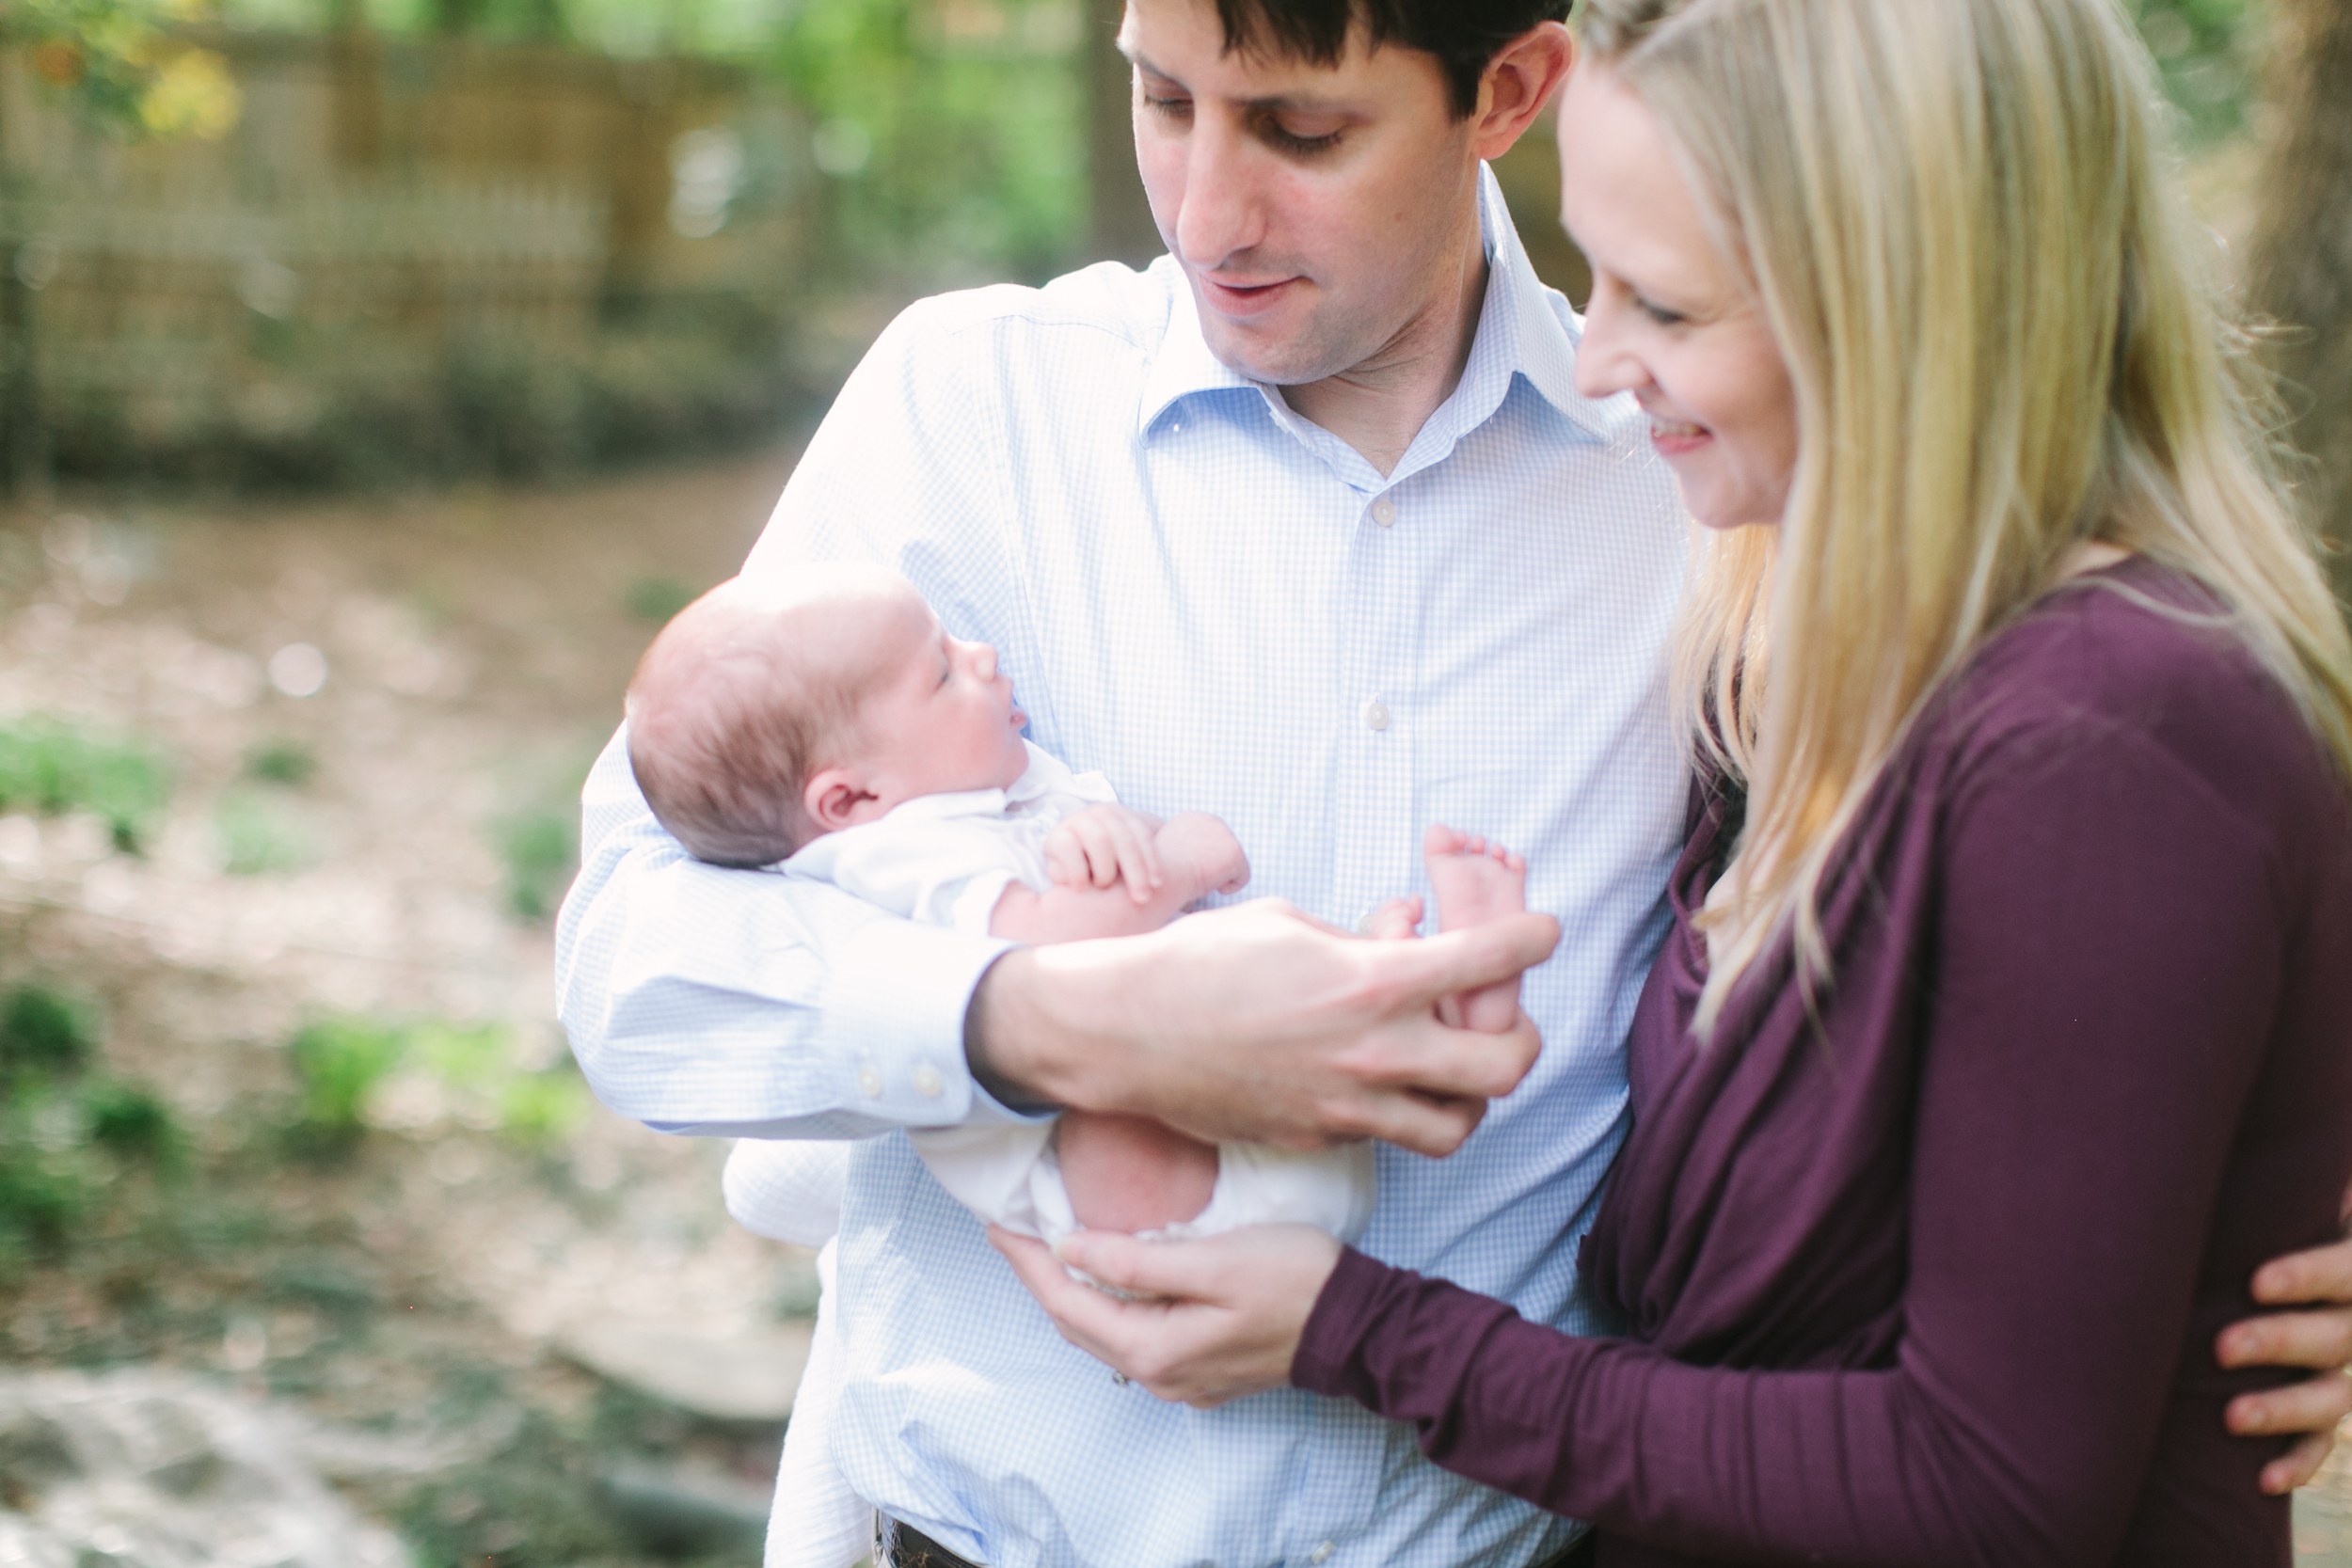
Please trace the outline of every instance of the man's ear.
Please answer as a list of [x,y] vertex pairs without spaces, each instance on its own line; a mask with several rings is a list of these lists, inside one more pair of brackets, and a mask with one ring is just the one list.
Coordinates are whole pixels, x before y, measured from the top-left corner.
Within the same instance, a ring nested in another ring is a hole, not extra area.
[[820,832],[831,832],[872,819],[882,814],[874,808],[880,801],[860,773],[850,768],[834,767],[821,769],[808,779],[803,789],[803,803],[805,813]]
[[1524,134],[1565,82],[1576,58],[1575,40],[1564,24],[1546,20],[1504,46],[1488,64],[1481,77],[1478,106],[1473,115],[1473,144],[1477,157],[1487,162],[1500,157]]

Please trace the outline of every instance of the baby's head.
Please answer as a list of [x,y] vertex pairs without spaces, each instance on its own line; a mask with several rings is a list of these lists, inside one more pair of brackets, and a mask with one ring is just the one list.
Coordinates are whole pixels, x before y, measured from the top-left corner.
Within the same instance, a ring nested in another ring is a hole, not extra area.
[[915,796],[1009,786],[1027,767],[1020,714],[991,646],[948,638],[926,603],[901,576],[880,567],[837,563],[797,567],[787,581],[723,582],[675,617],[647,649],[629,689],[627,706],[631,768],[657,818],[700,860],[727,866],[761,866],[783,860],[816,836],[873,819]]

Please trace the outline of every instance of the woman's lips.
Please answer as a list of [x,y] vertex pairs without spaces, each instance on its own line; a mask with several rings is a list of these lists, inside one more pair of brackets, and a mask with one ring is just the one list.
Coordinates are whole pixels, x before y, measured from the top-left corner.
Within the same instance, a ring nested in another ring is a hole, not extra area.
[[1200,283],[1202,293],[1211,309],[1223,316],[1240,318],[1261,314],[1280,303],[1302,279],[1294,277],[1251,284],[1228,283],[1207,277],[1200,277]]
[[1650,419],[1650,433],[1653,448],[1660,455],[1669,457],[1694,451],[1711,439],[1711,433],[1703,426],[1685,422],[1666,420],[1652,415]]

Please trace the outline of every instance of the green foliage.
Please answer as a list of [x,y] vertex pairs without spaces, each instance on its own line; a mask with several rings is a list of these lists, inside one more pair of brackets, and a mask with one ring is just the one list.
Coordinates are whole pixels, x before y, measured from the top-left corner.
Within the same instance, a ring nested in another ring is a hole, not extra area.
[[244,876],[294,872],[316,863],[320,853],[313,834],[291,811],[287,801],[240,790],[223,796],[215,809],[215,827],[220,842],[223,868],[231,875]]
[[329,1153],[350,1146],[365,1132],[365,1114],[375,1091],[401,1063],[410,1043],[405,1031],[364,1018],[340,1018],[314,1022],[301,1030],[291,1042],[290,1053],[299,1087],[296,1131],[300,1141]]
[[2255,46],[2260,18],[2250,0],[2128,0],[2128,7],[2160,69],[2167,95],[2181,114],[2190,141],[2209,143],[2241,128],[2254,90]]
[[101,482],[264,490],[384,487],[423,481],[542,480],[768,441],[817,394],[781,352],[781,325],[754,311],[714,309],[707,319],[613,328],[571,348],[506,341],[463,342],[434,375],[393,384],[373,368],[380,356],[350,334],[303,327],[262,385],[294,390],[308,415],[294,423],[248,424],[226,399],[195,422],[159,426],[137,417],[119,394],[56,388],[46,408],[58,475]]
[[576,1071],[566,1067],[540,1072],[515,1074],[498,1091],[499,1120],[501,1132],[519,1147],[534,1151],[545,1151],[560,1145],[577,1129],[590,1109],[590,1098]]
[[695,590],[676,578],[664,576],[652,576],[634,578],[624,592],[624,605],[635,618],[654,625],[665,624],[697,597]]
[[299,740],[280,737],[260,743],[247,751],[245,759],[245,771],[247,776],[258,781],[292,787],[299,787],[309,784],[315,775],[319,766],[314,751]]
[[241,115],[242,98],[221,56],[174,39],[169,25],[199,18],[201,6],[153,0],[11,0],[0,8],[0,37],[24,40],[34,75],[90,116],[123,134],[218,139],[233,128]]
[[[818,123],[815,152],[827,172],[837,262],[845,277],[930,284],[1011,277],[1041,279],[1059,267],[1077,238],[1085,216],[1083,80],[1074,43],[1082,23],[1073,0],[992,0],[973,8],[932,7],[911,0],[806,0],[792,12],[773,54],[775,70]],[[989,19],[990,36],[958,39],[941,35],[946,18],[961,10]]]
[[13,1077],[21,1073],[69,1074],[79,1070],[89,1058],[95,1047],[95,1029],[88,1007],[43,986],[24,985],[12,989],[0,1004],[0,1077]]
[[317,1022],[297,1034],[290,1048],[300,1087],[295,1132],[296,1143],[327,1154],[347,1150],[364,1133],[370,1105],[377,1090],[396,1072],[414,1069],[454,1090],[516,1145],[536,1152],[559,1142],[579,1125],[590,1106],[586,1088],[568,1067],[535,1072],[515,1065],[512,1032],[501,1023],[465,1025],[433,1020],[395,1022],[361,1017],[342,1017]]
[[35,717],[0,724],[0,811],[30,811],[48,816],[87,811],[105,818],[117,847],[135,851],[145,840],[170,792],[169,772],[161,759],[144,746],[102,737],[48,719]]
[[507,871],[506,900],[512,914],[529,923],[551,918],[577,867],[577,827],[574,811],[534,807],[510,816],[498,826],[498,845]]
[[81,1098],[90,1142],[119,1155],[168,1162],[180,1151],[180,1132],[169,1105],[143,1085],[118,1081],[103,1081],[86,1087]]
[[71,1245],[75,1231],[97,1206],[124,1161],[137,1161],[166,1171],[177,1170],[183,1145],[176,1121],[167,1104],[149,1088],[127,1081],[85,1076],[96,1056],[97,1032],[89,1007],[40,985],[19,985],[0,1004],[0,1280]]

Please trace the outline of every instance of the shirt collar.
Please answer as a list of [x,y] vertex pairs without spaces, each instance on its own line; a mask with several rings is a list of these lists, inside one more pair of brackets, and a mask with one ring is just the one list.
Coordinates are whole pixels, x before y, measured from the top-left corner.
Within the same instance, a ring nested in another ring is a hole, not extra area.
[[[1578,395],[1572,384],[1576,336],[1532,267],[1492,170],[1482,166],[1480,179],[1481,219],[1489,277],[1478,328],[1461,382],[1422,434],[1439,436],[1446,450],[1499,409],[1514,376],[1519,375],[1563,416],[1599,439],[1611,439],[1602,405]],[[1266,396],[1279,422],[1287,409],[1277,391],[1248,380],[1217,358],[1205,342],[1190,282],[1171,257],[1162,256],[1152,266],[1166,269],[1171,299],[1168,327],[1145,384],[1137,413],[1137,435],[1144,437],[1169,406],[1195,393],[1257,389]]]

